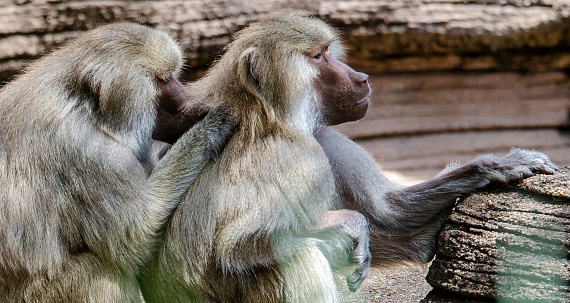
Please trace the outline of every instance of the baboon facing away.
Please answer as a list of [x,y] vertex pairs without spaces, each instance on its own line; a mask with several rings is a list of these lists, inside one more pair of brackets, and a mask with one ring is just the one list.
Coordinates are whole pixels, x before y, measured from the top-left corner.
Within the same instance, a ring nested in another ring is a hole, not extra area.
[[[66,46],[33,63],[24,73],[0,90],[0,302],[134,302],[141,301],[136,276],[141,264],[148,258],[162,225],[202,168],[216,155],[228,136],[234,123],[228,114],[214,110],[179,140],[158,164],[151,153],[152,133],[172,126],[155,123],[158,111],[165,110],[174,116],[185,99],[181,84],[175,79],[182,63],[181,51],[175,42],[165,34],[141,25],[118,23],[92,30]],[[170,141],[158,135],[155,139]]]
[[[227,47],[226,52],[206,76],[188,87],[192,103],[210,102],[227,107],[240,124],[217,161],[208,165],[190,189],[166,226],[165,238],[154,259],[146,266],[141,276],[141,287],[146,302],[339,302],[332,270],[353,264],[357,267],[343,286],[354,290],[368,274],[370,259],[368,248],[368,227],[365,218],[358,212],[342,209],[335,187],[333,174],[327,158],[314,136],[316,129],[323,123],[319,101],[324,95],[316,85],[331,85],[336,97],[345,96],[344,102],[353,107],[366,107],[370,91],[366,75],[355,71],[330,56],[342,56],[343,52],[334,30],[319,20],[290,16],[281,16],[254,23],[239,33],[236,40]],[[334,61],[334,68],[325,64],[324,60]]]

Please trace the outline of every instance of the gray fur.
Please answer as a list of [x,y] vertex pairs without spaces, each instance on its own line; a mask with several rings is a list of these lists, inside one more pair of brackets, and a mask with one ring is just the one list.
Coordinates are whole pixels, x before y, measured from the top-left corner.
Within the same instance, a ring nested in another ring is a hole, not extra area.
[[552,173],[557,169],[547,156],[539,152],[513,148],[509,154],[503,157],[484,155],[464,165],[454,164],[432,179],[413,186],[405,187],[391,182],[378,170],[372,157],[358,145],[332,128],[328,127],[318,131],[317,138],[328,157],[335,176],[337,187],[345,208],[357,210],[366,216],[370,223],[370,247],[374,266],[381,267],[400,262],[429,262],[434,256],[437,236],[445,218],[459,197],[479,189],[493,182],[513,182],[540,172],[545,173]]

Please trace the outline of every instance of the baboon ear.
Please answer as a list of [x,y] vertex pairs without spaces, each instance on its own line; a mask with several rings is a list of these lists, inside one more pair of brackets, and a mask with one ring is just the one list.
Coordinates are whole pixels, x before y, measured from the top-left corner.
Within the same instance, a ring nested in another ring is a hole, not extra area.
[[259,74],[256,69],[256,54],[257,50],[256,47],[250,47],[243,52],[241,57],[242,65],[243,67],[247,69],[248,77],[248,78],[252,82],[257,86],[259,86],[260,81]]

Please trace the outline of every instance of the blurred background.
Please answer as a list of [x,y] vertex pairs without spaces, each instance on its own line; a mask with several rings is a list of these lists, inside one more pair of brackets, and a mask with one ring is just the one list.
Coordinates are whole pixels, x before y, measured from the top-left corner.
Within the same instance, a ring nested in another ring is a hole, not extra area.
[[[0,0],[0,87],[16,75],[31,61],[84,31],[109,22],[125,20],[146,24],[165,31],[175,37],[185,51],[187,67],[183,76],[186,81],[198,79],[231,39],[233,33],[259,18],[278,12],[288,12],[319,17],[340,30],[348,51],[348,63],[357,70],[370,74],[373,93],[370,111],[363,120],[338,126],[339,130],[352,137],[369,150],[391,177],[403,183],[411,184],[432,177],[450,161],[466,161],[485,153],[506,154],[512,146],[539,150],[549,155],[559,165],[570,165],[570,81],[568,74],[570,67],[570,0],[345,0],[261,0],[119,1]],[[408,295],[427,289],[421,273],[416,277],[386,274],[381,282],[367,285],[368,300],[403,302],[418,301]]]

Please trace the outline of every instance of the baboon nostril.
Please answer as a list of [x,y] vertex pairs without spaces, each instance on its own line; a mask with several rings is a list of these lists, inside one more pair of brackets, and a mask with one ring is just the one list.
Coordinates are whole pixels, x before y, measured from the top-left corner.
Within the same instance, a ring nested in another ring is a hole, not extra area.
[[353,81],[358,84],[366,84],[369,77],[370,76],[366,74],[361,72],[355,72],[351,75],[353,80]]

